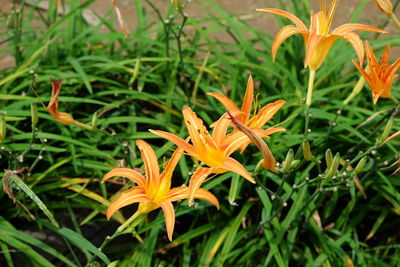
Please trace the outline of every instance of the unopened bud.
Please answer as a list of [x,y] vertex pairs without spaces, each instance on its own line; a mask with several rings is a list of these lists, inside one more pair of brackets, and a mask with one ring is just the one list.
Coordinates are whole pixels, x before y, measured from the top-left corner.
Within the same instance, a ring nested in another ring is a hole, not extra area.
[[0,113],[0,143],[5,139],[6,133],[6,121],[4,113]]
[[375,0],[375,2],[379,9],[385,13],[386,14],[390,16],[393,14],[393,6],[390,0]]
[[380,144],[384,142],[389,136],[392,130],[393,126],[393,117],[391,117],[388,121],[382,134],[379,140],[379,142]]
[[291,165],[291,169],[293,169],[297,167],[299,165],[300,161],[301,160],[293,160]]
[[285,160],[282,164],[282,173],[285,173],[289,171],[292,165],[292,162],[294,157],[294,153],[293,149],[290,149],[287,154]]
[[358,174],[362,172],[365,165],[367,161],[367,157],[366,156],[362,158],[358,163],[355,168],[355,173]]
[[325,153],[325,157],[327,168],[328,170],[331,166],[333,161],[333,155],[331,149],[327,149]]
[[37,107],[35,103],[31,104],[31,116],[32,128],[33,130],[36,126],[38,122],[38,111]]
[[313,158],[313,156],[311,152],[310,145],[308,141],[309,140],[304,140],[302,145],[303,149],[303,153],[304,157],[307,161],[311,161]]
[[95,112],[92,117],[92,118],[91,124],[92,128],[95,128],[97,124],[98,120],[98,114],[99,113]]
[[328,170],[326,177],[327,178],[331,178],[336,173],[340,163],[340,154],[338,153],[336,153],[334,158],[333,159],[332,163],[329,169]]
[[183,0],[171,0],[171,2],[175,9],[179,11],[180,12],[182,12],[183,6]]

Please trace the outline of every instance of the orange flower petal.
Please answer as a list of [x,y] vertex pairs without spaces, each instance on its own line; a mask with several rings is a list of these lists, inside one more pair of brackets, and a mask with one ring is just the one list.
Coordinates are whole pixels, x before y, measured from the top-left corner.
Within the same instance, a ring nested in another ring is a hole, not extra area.
[[223,168],[236,173],[243,177],[252,183],[255,183],[255,181],[251,176],[249,172],[237,161],[234,159],[230,157],[228,157],[225,161],[221,168]]
[[288,38],[295,34],[301,33],[305,33],[305,31],[302,31],[300,30],[296,27],[292,25],[288,25],[288,26],[283,27],[277,34],[272,44],[272,57],[273,61],[275,61],[276,55],[279,48],[284,41]]
[[170,159],[161,176],[164,177],[169,177],[169,180],[171,177],[173,172],[181,157],[183,153],[183,149],[182,148],[178,148],[173,154]]
[[387,31],[383,30],[373,27],[361,24],[344,24],[337,27],[337,28],[333,30],[331,34],[334,35],[342,35],[354,30],[363,31],[373,32],[382,33],[387,33]]
[[188,198],[189,206],[192,206],[193,202],[193,200],[197,191],[200,187],[201,185],[207,177],[209,175],[212,173],[213,169],[209,168],[200,167],[194,172],[190,180],[189,185],[189,189]]
[[277,100],[276,102],[270,103],[266,105],[262,108],[261,109],[256,116],[255,116],[249,121],[247,125],[251,128],[260,128],[264,126],[276,113],[276,112],[287,102],[283,100]]
[[[188,197],[189,191],[189,187],[178,187],[171,189],[168,193],[165,198],[165,201],[169,201],[171,202],[183,199],[187,199]],[[194,195],[194,198],[202,199],[207,201],[214,205],[219,209],[219,203],[216,197],[210,192],[204,189],[200,188],[199,188]]]
[[112,201],[107,210],[106,215],[107,219],[109,220],[112,215],[121,208],[137,202],[149,202],[150,200],[147,196],[143,188],[137,187],[135,186],[124,192],[120,194],[117,198]]
[[366,42],[366,52],[368,64],[370,65],[370,68],[373,68],[379,65],[379,64],[373,51],[367,40]]
[[227,112],[220,117],[220,118],[215,124],[214,130],[212,136],[212,138],[219,147],[225,138],[227,129],[231,122],[228,116],[227,117]]
[[263,9],[259,9],[255,10],[258,11],[270,13],[277,15],[282,16],[290,20],[301,30],[307,31],[307,27],[304,24],[299,18],[292,14],[288,12],[277,9],[269,8],[261,8]]
[[390,44],[387,44],[384,50],[384,52],[381,58],[380,63],[381,66],[385,66],[385,67],[389,66],[390,49]]
[[[249,120],[252,104],[254,96],[254,85],[253,80],[251,75],[250,74],[248,81],[246,90],[241,110],[244,113],[245,119],[240,121],[245,122],[246,122]],[[238,118],[239,120],[241,119],[239,118]]]
[[243,145],[246,144],[251,141],[248,137],[248,136],[243,133],[244,132],[236,131],[226,136],[221,145],[221,146],[224,150],[228,156],[234,152],[238,149]]
[[166,227],[169,241],[172,241],[172,237],[174,229],[175,219],[175,214],[173,206],[171,203],[172,202],[166,202],[162,203],[159,203],[162,209],[164,214]]
[[137,139],[136,144],[139,148],[141,152],[141,156],[143,160],[145,166],[147,181],[147,186],[152,185],[156,187],[159,185],[159,167],[157,158],[154,151],[149,144],[142,140],[138,140]]
[[157,130],[154,130],[150,129],[149,131],[157,135],[170,141],[175,144],[179,147],[181,148],[189,154],[195,157],[198,157],[198,154],[195,148],[186,141],[182,139],[171,133]]
[[58,81],[51,80],[52,86],[52,95],[49,103],[47,107],[48,112],[50,113],[54,113],[54,114],[58,112],[58,99],[60,91],[62,84],[62,80]]
[[145,178],[139,173],[131,169],[127,168],[117,168],[110,171],[106,174],[104,176],[102,182],[104,182],[113,177],[118,176],[125,177],[129,179],[139,185],[140,187],[145,188],[146,182]]
[[213,145],[213,142],[207,130],[204,125],[202,120],[197,117],[196,113],[195,113],[190,109],[192,108],[185,106],[182,111],[185,121],[185,123],[193,144],[199,154],[203,153],[206,151],[205,144]]
[[347,33],[342,35],[344,39],[348,41],[352,46],[356,52],[357,55],[361,65],[362,63],[363,65],[364,55],[364,49],[362,41],[359,36],[359,35],[353,32],[349,32]]
[[206,93],[211,96],[212,96],[218,100],[220,102],[221,102],[226,109],[226,110],[231,111],[239,111],[239,109],[235,103],[230,99],[228,97],[218,93],[210,92],[212,93]]

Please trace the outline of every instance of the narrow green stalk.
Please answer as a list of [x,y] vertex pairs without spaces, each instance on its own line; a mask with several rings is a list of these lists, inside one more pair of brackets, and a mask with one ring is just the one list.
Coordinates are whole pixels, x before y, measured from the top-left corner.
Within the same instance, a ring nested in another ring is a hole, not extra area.
[[396,25],[400,30],[400,21],[399,20],[393,12],[391,16],[392,21],[396,24]]
[[314,70],[310,69],[309,81],[308,86],[306,102],[306,109],[308,110],[311,105],[312,99],[312,95],[313,91],[314,83],[315,78],[316,70]]

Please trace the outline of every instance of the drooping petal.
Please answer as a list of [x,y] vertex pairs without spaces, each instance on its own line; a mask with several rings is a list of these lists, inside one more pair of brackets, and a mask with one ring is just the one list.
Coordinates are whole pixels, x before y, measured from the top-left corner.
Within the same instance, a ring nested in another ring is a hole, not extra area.
[[235,119],[235,117],[231,116],[231,118],[237,129],[244,133],[259,149],[262,152],[263,156],[263,165],[264,167],[273,171],[275,170],[275,159],[267,144],[264,141],[254,130]]
[[343,38],[351,44],[355,51],[358,57],[360,64],[363,64],[364,56],[364,49],[362,41],[358,34],[357,34],[353,32],[349,32],[347,33],[342,35]]
[[[165,201],[169,201],[171,202],[183,199],[187,199],[188,197],[189,191],[189,187],[177,187],[172,189],[171,189],[165,197]],[[216,197],[210,192],[202,188],[199,188],[194,195],[194,198],[202,199],[207,201],[214,205],[219,209],[219,203]]]
[[228,156],[237,150],[243,145],[246,144],[252,141],[245,134],[239,131],[238,131],[231,133],[225,137],[221,145],[221,148],[225,151]]
[[230,99],[226,96],[218,93],[212,92],[210,93],[206,93],[211,96],[212,96],[218,100],[226,109],[226,110],[231,111],[235,111],[235,110],[239,111],[239,109],[235,103]]
[[52,95],[49,103],[47,107],[47,109],[49,112],[50,113],[54,113],[54,114],[58,112],[58,99],[60,91],[62,84],[62,80],[58,81],[51,80],[52,86]]
[[277,34],[272,44],[272,60],[275,61],[276,55],[279,48],[284,41],[288,38],[295,34],[306,32],[301,30],[300,30],[296,27],[292,25],[288,25],[288,26],[283,27]]
[[211,174],[213,170],[212,168],[208,168],[200,167],[195,171],[190,179],[189,184],[189,188],[188,199],[189,205],[190,207],[193,203],[193,199],[197,191],[200,187],[201,185],[207,177],[207,176]]
[[138,140],[137,139],[136,144],[139,148],[141,152],[141,156],[143,160],[145,167],[146,174],[147,180],[147,186],[151,185],[155,187],[158,187],[159,183],[159,167],[157,158],[154,151],[149,144],[142,140]]
[[166,227],[169,240],[172,241],[172,237],[174,229],[175,219],[175,214],[173,206],[171,202],[165,202],[163,203],[159,203],[162,209],[164,214]]
[[115,212],[121,208],[129,205],[134,203],[143,202],[150,202],[150,200],[147,196],[143,188],[135,186],[124,192],[120,194],[117,198],[112,201],[107,210],[106,215],[107,219],[111,219],[110,218]]
[[104,182],[113,177],[118,176],[125,177],[129,179],[139,185],[140,187],[145,188],[146,186],[146,181],[144,177],[139,173],[134,170],[127,168],[117,168],[110,171],[106,174],[104,176],[102,182]]
[[205,144],[213,145],[213,142],[207,130],[204,125],[202,120],[197,117],[196,113],[192,111],[190,107],[186,106],[187,107],[184,107],[182,111],[185,121],[185,123],[193,144],[196,149],[196,151],[200,154],[204,153],[206,151]]
[[269,8],[261,8],[263,9],[259,9],[255,10],[258,11],[270,13],[277,15],[282,16],[292,21],[299,29],[299,30],[303,30],[306,31],[307,29],[307,28],[304,24],[299,18],[292,14],[288,12],[277,9]]
[[249,172],[237,161],[234,159],[230,157],[228,157],[225,161],[221,168],[223,168],[236,173],[243,177],[247,180],[251,182],[251,183],[255,183],[255,181],[251,176]]
[[[245,117],[245,119],[240,121],[246,123],[249,119],[253,101],[254,95],[254,85],[253,80],[251,75],[250,74],[248,81],[246,90],[241,109]],[[241,119],[239,118],[238,118],[239,120]]]
[[333,30],[331,34],[334,35],[342,35],[355,30],[362,31],[374,32],[381,33],[387,33],[387,31],[379,29],[374,27],[361,24],[344,24],[337,27],[337,28]]
[[175,144],[179,147],[181,148],[189,154],[195,157],[198,157],[198,154],[195,148],[186,141],[182,139],[171,133],[163,131],[158,130],[154,130],[150,129],[149,131],[157,135],[170,141]]
[[[260,138],[269,137],[269,135],[279,132],[286,131],[286,129],[281,127],[276,127],[274,128],[270,128],[266,130],[259,128],[252,129]],[[248,142],[244,143],[240,148],[240,153],[243,153],[246,148],[252,141],[249,138]]]
[[247,125],[251,128],[260,128],[264,126],[276,113],[286,102],[287,101],[281,100],[277,100],[276,102],[270,103],[266,105],[251,119],[250,120]]

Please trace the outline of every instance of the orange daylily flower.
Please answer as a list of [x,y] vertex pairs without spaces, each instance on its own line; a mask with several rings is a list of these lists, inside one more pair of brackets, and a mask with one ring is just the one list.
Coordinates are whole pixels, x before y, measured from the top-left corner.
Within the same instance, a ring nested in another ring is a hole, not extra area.
[[366,50],[367,58],[369,69],[369,74],[364,70],[360,64],[353,60],[353,62],[364,78],[366,80],[372,91],[373,97],[373,102],[375,105],[380,97],[387,98],[392,98],[391,88],[393,83],[397,76],[396,73],[400,66],[400,58],[395,61],[392,65],[389,65],[390,44],[386,45],[383,55],[379,64],[374,53],[367,40],[366,42]]
[[[137,140],[136,143],[140,150],[144,162],[146,175],[144,176],[132,169],[126,168],[118,168],[110,171],[104,176],[102,182],[104,182],[113,177],[118,176],[126,177],[138,185],[120,194],[118,197],[113,200],[107,210],[106,215],[108,220],[117,211],[121,208],[134,203],[139,203],[138,212],[144,214],[161,207],[164,213],[167,232],[169,240],[171,241],[175,222],[175,214],[173,206],[171,202],[188,198],[189,187],[181,187],[171,188],[171,180],[173,172],[183,153],[182,149],[177,149],[172,156],[161,175],[159,173],[159,167],[155,153],[149,144],[142,140]],[[219,203],[215,196],[205,189],[199,188],[194,194],[195,198],[203,199],[208,201],[214,205],[219,209]]]
[[334,42],[338,39],[344,39],[352,45],[357,54],[361,63],[363,60],[364,54],[364,50],[362,42],[359,36],[352,31],[356,30],[383,33],[386,33],[386,31],[373,27],[361,24],[345,24],[338,27],[331,32],[330,31],[334,15],[339,1],[337,0],[333,0],[330,4],[329,9],[327,9],[325,0],[319,0],[320,10],[319,12],[315,14],[311,13],[311,18],[310,29],[308,29],[302,21],[294,15],[288,12],[277,9],[269,8],[257,9],[257,11],[267,12],[285,17],[292,21],[296,26],[290,25],[283,28],[279,31],[272,45],[272,56],[274,61],[278,49],[283,42],[289,37],[295,34],[300,34],[303,36],[306,46],[306,53],[304,65],[314,71],[318,69],[322,64]]
[[[277,132],[285,131],[285,128],[280,127],[276,127],[265,130],[261,129],[275,114],[287,101],[282,100],[278,100],[272,103],[270,103],[261,108],[252,118],[250,118],[252,105],[254,97],[254,85],[252,77],[250,75],[248,82],[246,90],[241,109],[239,109],[233,101],[227,97],[221,94],[212,92],[207,94],[214,97],[221,102],[228,112],[235,114],[235,118],[240,122],[251,129],[256,130],[258,135],[262,138],[270,135]],[[242,153],[245,148],[246,148],[247,144],[244,144],[241,148]]]
[[255,184],[255,181],[244,167],[237,161],[229,156],[244,144],[252,142],[245,134],[241,132],[226,134],[227,128],[231,122],[226,113],[216,122],[212,136],[208,132],[201,119],[200,120],[190,107],[184,107],[182,112],[184,117],[185,123],[190,136],[191,144],[171,133],[157,130],[149,130],[153,133],[172,142],[189,154],[210,167],[211,168],[200,167],[193,175],[189,184],[189,205],[192,204],[193,197],[196,191],[204,181],[207,176],[212,173],[223,173],[228,171],[232,171],[240,175],[249,181]]
[[58,81],[51,80],[52,84],[52,94],[51,99],[47,107],[46,108],[49,114],[55,119],[59,122],[66,125],[70,124],[74,124],[75,121],[71,115],[67,113],[58,111],[58,99],[60,91],[62,84],[62,80]]

